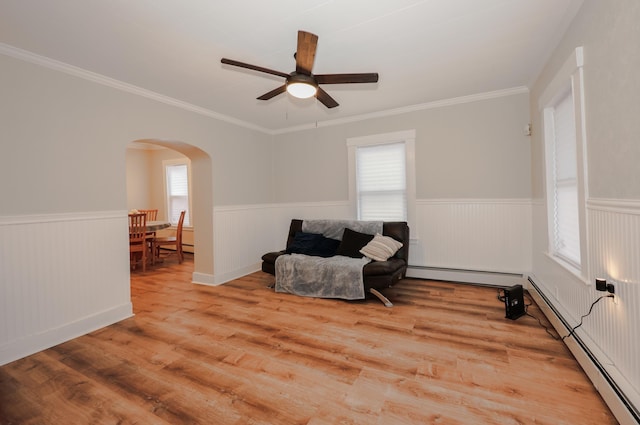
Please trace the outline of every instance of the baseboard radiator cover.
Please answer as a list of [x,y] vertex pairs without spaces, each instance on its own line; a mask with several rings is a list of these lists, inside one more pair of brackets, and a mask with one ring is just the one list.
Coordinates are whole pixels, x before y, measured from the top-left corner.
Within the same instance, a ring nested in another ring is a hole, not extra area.
[[[623,425],[629,425],[640,424],[640,412],[616,381],[577,333],[574,333],[572,337],[565,340],[566,344],[607,404],[618,421]],[[527,276],[527,289],[549,321],[560,335],[567,335],[572,328],[570,324],[539,287],[531,276]]]
[[476,285],[483,285],[493,287],[506,287],[518,284],[525,285],[526,280],[524,275],[520,273],[490,271],[455,268],[450,268],[409,265],[407,269],[407,277],[413,278],[475,284]]

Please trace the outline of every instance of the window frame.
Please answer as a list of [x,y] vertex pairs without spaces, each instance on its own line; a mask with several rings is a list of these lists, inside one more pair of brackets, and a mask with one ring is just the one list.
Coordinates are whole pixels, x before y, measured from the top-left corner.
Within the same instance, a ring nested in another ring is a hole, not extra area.
[[[590,282],[588,274],[589,267],[586,199],[588,198],[587,185],[587,155],[585,113],[584,80],[583,76],[584,56],[582,47],[578,47],[572,53],[547,87],[540,98],[538,106],[542,116],[544,136],[544,148],[546,189],[547,221],[548,240],[547,255],[556,262],[586,283]],[[574,123],[575,127],[576,171],[577,202],[578,214],[579,254],[580,258],[579,264],[572,262],[556,251],[555,242],[556,235],[555,228],[555,206],[554,195],[555,191],[554,164],[554,156],[555,136],[553,128],[553,110],[559,99],[566,94],[569,89],[573,100]]]
[[405,149],[406,197],[407,221],[410,227],[415,228],[412,223],[415,223],[416,194],[415,177],[415,146],[416,130],[406,130],[397,132],[378,134],[367,136],[348,138],[346,142],[348,154],[348,173],[349,195],[349,204],[351,216],[355,218],[358,216],[358,202],[356,168],[356,151],[358,147],[366,147],[378,145],[385,145],[399,143],[404,143]]
[[[186,165],[187,168],[188,202],[187,212],[185,216],[184,228],[192,228],[192,213],[191,215],[192,207],[192,185],[191,162],[189,158],[180,158],[176,159],[162,160],[163,174],[164,190],[163,190],[165,210],[165,215],[167,218],[167,222],[171,220],[170,212],[171,212],[168,178],[167,167],[173,166]],[[172,223],[172,228],[178,225]]]

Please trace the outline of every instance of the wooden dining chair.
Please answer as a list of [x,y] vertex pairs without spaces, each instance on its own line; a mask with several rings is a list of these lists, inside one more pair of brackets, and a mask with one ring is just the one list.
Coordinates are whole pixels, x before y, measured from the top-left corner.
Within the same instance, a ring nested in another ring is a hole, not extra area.
[[168,246],[175,247],[175,253],[177,253],[179,263],[183,263],[182,262],[184,258],[182,246],[182,237],[183,225],[186,211],[182,210],[180,215],[175,236],[163,237],[156,237],[153,242],[154,250],[155,250],[154,254],[156,258],[160,258],[160,248],[163,246]]
[[147,218],[146,217],[147,221],[153,221],[157,220],[158,210],[159,209],[139,209],[138,212],[146,214]]
[[[138,213],[142,213],[146,214],[146,218],[147,222],[152,221],[157,221],[158,209],[140,209],[139,208]],[[152,247],[152,242],[156,235],[156,232],[152,231],[153,232],[148,232],[147,237],[150,247]],[[152,257],[152,263],[156,259]]]
[[134,270],[138,261],[137,257],[138,257],[137,253],[140,253],[140,260],[142,263],[142,269],[144,273],[146,270],[147,258],[147,254],[149,250],[149,243],[146,224],[147,216],[145,213],[129,214],[129,233],[130,263],[132,270]]

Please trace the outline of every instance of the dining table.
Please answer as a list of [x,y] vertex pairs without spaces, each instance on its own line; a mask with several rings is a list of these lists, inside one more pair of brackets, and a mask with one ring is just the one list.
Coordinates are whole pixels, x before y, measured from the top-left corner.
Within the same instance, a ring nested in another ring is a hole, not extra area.
[[147,235],[151,238],[148,239],[149,247],[151,251],[151,255],[150,259],[152,264],[154,264],[156,259],[155,247],[153,242],[155,239],[155,232],[159,230],[167,228],[171,226],[171,224],[169,221],[159,220],[150,220],[146,221]]
[[162,229],[167,228],[171,226],[171,223],[168,221],[159,220],[156,220],[152,221],[147,221],[146,224],[147,228],[147,232],[155,232]]

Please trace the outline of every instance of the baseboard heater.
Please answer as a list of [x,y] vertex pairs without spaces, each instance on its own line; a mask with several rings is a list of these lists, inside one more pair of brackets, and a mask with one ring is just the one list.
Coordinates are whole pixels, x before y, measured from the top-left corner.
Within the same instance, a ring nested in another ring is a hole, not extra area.
[[523,274],[517,273],[488,271],[467,269],[420,266],[409,265],[407,271],[407,277],[463,283],[470,283],[478,285],[503,288],[525,283],[525,278]]
[[[183,248],[183,252],[193,254],[194,252],[194,245],[192,244],[183,244],[185,243],[182,244]],[[176,250],[175,248],[161,247],[159,248],[164,251],[168,251],[175,252]]]
[[[640,412],[636,408],[629,400],[613,379],[587,346],[575,332],[572,337],[604,378],[626,408],[631,416],[640,424]],[[554,315],[558,318],[568,332],[572,327],[569,323],[560,313],[530,277],[528,277],[529,284],[536,290],[537,294],[545,303],[548,308],[553,311]]]

